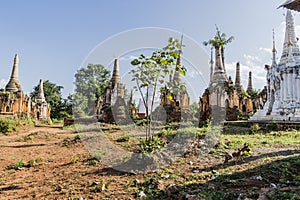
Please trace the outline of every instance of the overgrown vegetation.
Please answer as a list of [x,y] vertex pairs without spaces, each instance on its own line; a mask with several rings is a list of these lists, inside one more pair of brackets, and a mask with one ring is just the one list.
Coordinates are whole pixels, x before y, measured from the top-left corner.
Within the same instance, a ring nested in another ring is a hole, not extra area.
[[25,118],[16,119],[3,117],[4,118],[0,118],[0,133],[4,134],[5,135],[9,134],[10,132],[14,132],[18,131],[20,127],[30,127],[34,125],[34,124],[33,120]]
[[163,148],[165,144],[165,142],[160,138],[156,136],[155,135],[152,139],[146,140],[147,139],[143,140],[140,141],[140,145],[139,145],[142,152],[145,153],[151,153],[159,150]]
[[13,131],[17,131],[18,129],[18,122],[16,120],[8,118],[0,118],[0,133],[5,134],[7,134]]

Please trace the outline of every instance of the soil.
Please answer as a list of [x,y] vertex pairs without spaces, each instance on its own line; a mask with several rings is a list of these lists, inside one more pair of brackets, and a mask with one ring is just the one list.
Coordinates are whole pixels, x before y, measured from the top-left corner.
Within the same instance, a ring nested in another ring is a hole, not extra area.
[[[264,166],[272,161],[273,151],[277,152],[276,156],[282,158],[287,158],[291,156],[299,156],[299,147],[294,146],[284,147],[254,149],[254,155],[248,158],[241,160],[233,160],[225,164],[222,155],[207,154],[201,157],[187,156],[180,159],[166,168],[168,170],[136,174],[127,174],[112,169],[108,167],[100,161],[94,160],[80,140],[76,139],[76,133],[71,130],[63,130],[59,124],[55,126],[41,127],[37,127],[24,131],[6,136],[0,134],[0,199],[137,199],[136,195],[140,190],[137,184],[141,184],[146,181],[150,177],[156,177],[157,189],[165,192],[169,199],[180,199],[183,195],[187,199],[202,199],[191,196],[185,196],[189,193],[195,193],[195,188],[201,191],[202,187],[241,194],[252,191],[256,194],[252,199],[267,199],[264,194],[276,190],[271,188],[270,184],[275,183],[280,177],[273,173],[261,175],[259,166]],[[228,174],[234,174],[239,177],[239,182],[234,181],[219,185],[213,182],[213,174],[218,174],[225,170],[230,169]],[[293,187],[281,187],[287,190],[293,190]],[[247,176],[239,174],[246,171],[249,175]],[[21,161],[25,161],[20,166],[16,165]],[[174,186],[176,191],[171,192]],[[171,196],[175,193],[177,197]],[[142,183],[135,183],[136,180]],[[192,187],[194,191],[189,191]],[[262,176],[263,180],[258,177]],[[202,177],[210,177],[209,179]]]

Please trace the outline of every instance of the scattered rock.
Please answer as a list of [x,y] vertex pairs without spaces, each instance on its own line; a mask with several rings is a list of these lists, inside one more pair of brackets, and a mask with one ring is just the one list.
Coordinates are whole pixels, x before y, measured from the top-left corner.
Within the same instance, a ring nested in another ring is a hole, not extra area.
[[100,182],[96,182],[96,181],[92,183],[91,186],[95,186],[100,184]]
[[62,192],[63,187],[60,185],[58,185],[55,190],[56,191],[60,192],[61,190]]
[[135,186],[139,185],[140,183],[139,179],[135,179],[133,182]]
[[145,195],[144,191],[142,191],[138,193],[137,196],[138,197],[146,197],[146,193]]
[[162,177],[162,178],[167,179],[171,176],[168,174],[163,176]]
[[195,164],[191,161],[189,161],[189,164],[191,165]]
[[258,176],[256,176],[250,177],[255,180],[259,180],[262,181],[263,179],[260,175]]
[[101,189],[101,191],[104,191],[106,189],[106,185],[107,184],[103,183]]
[[194,199],[195,196],[196,198],[196,195],[193,195],[187,194],[186,193],[185,198],[189,200]]

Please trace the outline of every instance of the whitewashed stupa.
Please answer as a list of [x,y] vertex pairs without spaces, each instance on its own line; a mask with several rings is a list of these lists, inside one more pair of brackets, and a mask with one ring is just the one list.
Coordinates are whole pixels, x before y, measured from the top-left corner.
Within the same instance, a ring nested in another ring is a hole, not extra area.
[[253,117],[250,118],[250,120],[254,120],[295,121],[300,121],[300,76],[299,72],[300,64],[300,53],[295,32],[294,18],[290,10],[287,10],[286,19],[286,24],[285,37],[283,45],[283,49],[281,57],[279,63],[276,62],[276,51],[274,37],[273,35],[273,48],[272,52],[273,56],[271,66],[267,65],[264,67],[267,71],[267,88],[268,92],[267,101],[262,110],[258,110]]

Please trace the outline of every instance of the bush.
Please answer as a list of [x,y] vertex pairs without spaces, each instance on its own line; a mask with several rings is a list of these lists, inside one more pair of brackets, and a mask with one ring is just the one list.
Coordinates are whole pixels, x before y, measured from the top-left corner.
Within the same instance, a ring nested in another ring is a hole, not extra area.
[[261,128],[260,128],[259,124],[255,124],[250,127],[250,131],[253,135],[254,134],[259,132]]
[[5,134],[7,134],[13,131],[17,131],[18,129],[18,125],[17,121],[12,119],[6,118],[0,118],[0,133]]
[[174,137],[175,135],[177,133],[170,128],[168,128],[166,129],[162,129],[158,135],[160,137],[169,137],[167,136]]
[[121,136],[115,141],[120,142],[126,142],[130,140],[131,138],[131,136],[126,134],[125,134]]
[[21,168],[26,166],[26,162],[23,160],[21,160],[15,163],[15,164],[8,167],[8,169],[13,169],[17,170]]
[[165,144],[162,139],[161,139],[158,137],[154,136],[152,139],[144,140],[141,141],[139,145],[141,149],[142,152],[145,153],[151,153],[155,151],[159,150],[163,148]]

